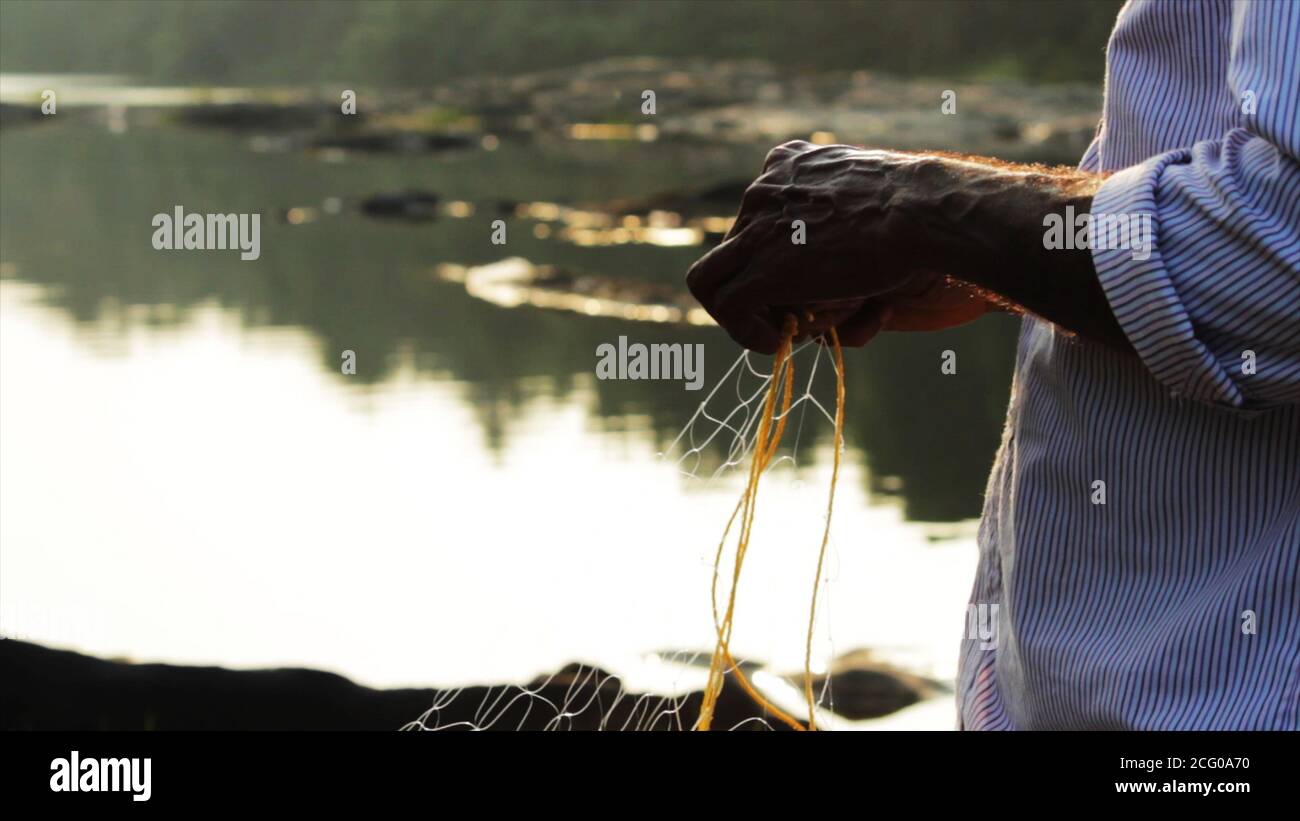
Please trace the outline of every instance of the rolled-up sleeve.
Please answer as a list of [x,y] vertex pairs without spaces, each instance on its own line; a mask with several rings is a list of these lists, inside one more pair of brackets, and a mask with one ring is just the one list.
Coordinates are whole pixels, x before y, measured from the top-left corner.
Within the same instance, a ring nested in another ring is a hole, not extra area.
[[1239,93],[1236,104],[1251,103],[1224,137],[1160,155],[1116,173],[1104,182],[1092,201],[1093,225],[1118,217],[1149,220],[1149,243],[1139,250],[1093,240],[1092,253],[1099,279],[1117,319],[1149,371],[1174,395],[1233,408],[1255,409],[1300,403],[1300,160],[1300,60],[1293,47],[1300,38],[1300,9],[1293,7],[1284,20],[1268,11],[1272,4],[1250,4],[1235,14],[1229,84]]

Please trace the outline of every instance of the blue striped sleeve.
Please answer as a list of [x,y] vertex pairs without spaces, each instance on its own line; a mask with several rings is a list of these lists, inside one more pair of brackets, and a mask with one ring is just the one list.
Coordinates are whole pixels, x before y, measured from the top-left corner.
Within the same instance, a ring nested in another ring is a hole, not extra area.
[[[1219,139],[1168,152],[1116,173],[1103,184],[1092,202],[1094,237],[1099,219],[1122,215],[1130,220],[1149,214],[1152,245],[1136,254],[1132,247],[1092,247],[1094,263],[1114,313],[1149,371],[1175,395],[1233,408],[1253,409],[1300,403],[1300,132],[1300,59],[1292,45],[1300,40],[1300,4],[1272,3],[1234,6],[1230,83],[1239,96],[1222,104],[1238,109],[1237,125]],[[1159,99],[1161,89],[1152,88],[1152,99]]]

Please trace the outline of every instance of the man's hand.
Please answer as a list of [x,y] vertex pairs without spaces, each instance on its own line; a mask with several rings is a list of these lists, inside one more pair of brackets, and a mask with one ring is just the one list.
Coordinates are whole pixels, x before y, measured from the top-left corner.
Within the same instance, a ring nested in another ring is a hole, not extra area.
[[1110,312],[1086,250],[1046,251],[1043,246],[1043,216],[1071,205],[1086,212],[1098,180],[1094,175],[940,155],[868,150],[795,141],[771,150],[762,175],[746,190],[736,222],[724,241],[693,265],[686,280],[693,294],[738,343],[765,354],[775,351],[785,315],[798,317],[801,335],[817,334],[836,326],[845,344],[863,345],[880,330],[933,330],[962,324],[1007,304],[1029,310],[1078,333],[1123,348],[1128,344]]

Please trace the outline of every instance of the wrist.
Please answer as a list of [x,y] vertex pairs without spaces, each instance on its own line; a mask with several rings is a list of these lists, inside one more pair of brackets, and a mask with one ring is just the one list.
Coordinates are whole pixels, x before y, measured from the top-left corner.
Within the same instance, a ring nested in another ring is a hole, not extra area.
[[1050,215],[1087,214],[1101,178],[1081,172],[1050,172],[1035,166],[970,166],[962,182],[970,207],[952,210],[945,218],[949,240],[943,244],[945,272],[954,278],[997,295],[1029,311],[1042,315],[1075,285],[1096,280],[1090,254],[1086,248],[1049,248],[1045,238]]
[[1077,217],[1091,212],[1093,197],[1103,179],[1098,175],[1075,172],[1056,174],[1026,173],[1011,179],[984,179],[975,185],[982,193],[980,206],[962,227],[964,264],[957,258],[953,263],[962,265],[955,277],[1076,334],[1122,350],[1131,350],[1131,344],[1115,318],[1099,281],[1087,243],[1048,242],[1049,225],[1060,231],[1077,232]]

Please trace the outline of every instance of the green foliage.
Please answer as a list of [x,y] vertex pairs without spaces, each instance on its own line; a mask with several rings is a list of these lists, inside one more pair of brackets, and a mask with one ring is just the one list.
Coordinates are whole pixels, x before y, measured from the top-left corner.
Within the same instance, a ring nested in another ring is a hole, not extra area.
[[906,75],[969,74],[994,68],[1033,80],[1096,80],[1102,76],[1104,43],[1121,0],[591,0],[6,0],[0,4],[0,71],[122,73],[165,82],[240,83],[346,82],[420,86],[470,74],[506,74],[561,67],[610,56],[761,58],[794,67],[816,69],[874,69]]

